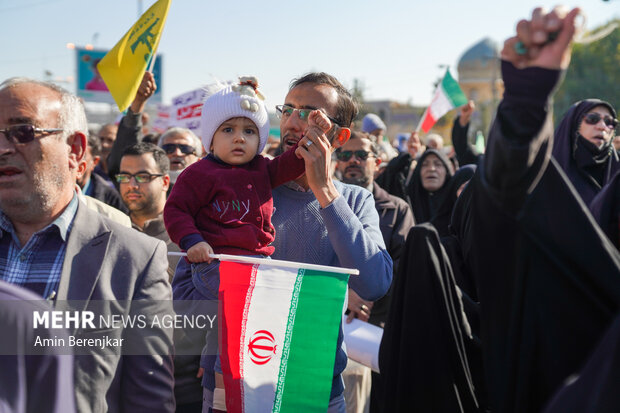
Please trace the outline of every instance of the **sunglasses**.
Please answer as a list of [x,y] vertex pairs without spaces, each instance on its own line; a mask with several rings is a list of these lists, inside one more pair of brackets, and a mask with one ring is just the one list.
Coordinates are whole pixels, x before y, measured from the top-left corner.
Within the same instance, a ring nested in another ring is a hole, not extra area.
[[189,145],[181,144],[170,143],[168,144],[164,144],[161,146],[164,151],[168,154],[172,154],[176,151],[177,147],[182,153],[186,155],[195,154],[195,148]]
[[602,116],[601,114],[594,112],[585,115],[583,120],[590,125],[595,125],[600,122],[602,118],[606,126],[612,129],[616,128],[618,124],[618,120],[613,118],[610,116]]
[[23,144],[28,143],[34,140],[37,135],[46,135],[58,133],[64,130],[59,128],[48,129],[44,129],[38,128],[28,124],[20,124],[18,125],[14,125],[4,129],[0,129],[0,132],[3,133],[8,140],[15,144]]
[[365,161],[371,154],[370,152],[363,150],[357,150],[355,151],[338,151],[336,152],[336,156],[339,161],[348,161],[353,157],[351,156],[355,155],[355,157],[361,161]]
[[134,178],[138,184],[146,183],[150,182],[157,177],[163,176],[163,174],[138,173],[137,174],[120,173],[115,176],[116,182],[124,184],[130,183],[131,179]]
[[[276,108],[277,112],[277,116],[282,119],[288,119],[296,110],[298,113],[298,115],[301,120],[307,122],[308,117],[312,111],[316,110],[318,109],[304,108],[295,108],[288,105],[277,105]],[[331,122],[336,125],[340,126],[340,122],[337,121],[333,118],[326,115]]]

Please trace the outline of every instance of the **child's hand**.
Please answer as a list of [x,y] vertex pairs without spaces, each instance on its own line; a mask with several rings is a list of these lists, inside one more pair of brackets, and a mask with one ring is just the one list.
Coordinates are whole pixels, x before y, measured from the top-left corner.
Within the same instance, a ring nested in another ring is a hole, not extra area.
[[315,127],[325,133],[329,131],[332,126],[332,124],[328,117],[320,110],[314,110],[309,114],[308,119],[308,124],[309,128]]
[[194,245],[187,250],[187,257],[190,262],[194,263],[205,262],[210,263],[215,259],[208,255],[214,253],[212,247],[206,242],[202,241]]
[[[313,110],[308,116],[308,126],[304,134],[304,138],[299,142],[299,147],[309,150],[311,145],[321,142],[320,136],[325,135],[332,127],[332,123],[326,115],[321,110]],[[296,154],[298,158],[302,158],[300,150],[298,147]]]

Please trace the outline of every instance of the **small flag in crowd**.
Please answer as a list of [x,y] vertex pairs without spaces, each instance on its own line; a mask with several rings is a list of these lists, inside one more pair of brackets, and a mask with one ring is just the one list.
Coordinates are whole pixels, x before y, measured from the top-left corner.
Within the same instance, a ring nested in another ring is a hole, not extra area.
[[425,111],[419,124],[417,130],[421,129],[426,133],[430,130],[437,120],[451,110],[467,103],[467,98],[456,81],[447,70],[445,75],[441,82],[436,89],[430,105]]
[[99,72],[121,112],[127,109],[133,100],[141,82],[148,63],[154,56],[158,46],[169,9],[171,0],[159,0],[148,9],[138,20],[125,35],[104,57],[97,66]]
[[296,263],[294,269],[281,266],[277,260],[258,260],[260,264],[230,262],[220,257],[219,326],[220,354],[226,393],[227,412],[326,412],[332,385],[336,348],[349,274],[358,271],[329,267],[321,267],[327,271],[302,268],[306,264]]

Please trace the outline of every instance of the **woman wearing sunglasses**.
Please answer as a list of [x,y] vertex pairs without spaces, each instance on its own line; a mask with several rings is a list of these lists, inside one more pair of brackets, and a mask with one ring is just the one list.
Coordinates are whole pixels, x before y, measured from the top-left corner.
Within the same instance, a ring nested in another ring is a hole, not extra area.
[[612,144],[617,124],[616,112],[610,103],[597,99],[587,99],[575,103],[564,116],[555,132],[553,156],[560,165],[586,204],[590,204],[592,200],[610,180],[620,168],[620,161]]

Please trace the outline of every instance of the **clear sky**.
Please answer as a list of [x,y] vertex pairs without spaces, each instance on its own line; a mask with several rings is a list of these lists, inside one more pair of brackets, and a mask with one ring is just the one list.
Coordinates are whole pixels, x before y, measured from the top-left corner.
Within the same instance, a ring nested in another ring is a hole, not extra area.
[[[457,76],[456,67],[459,58],[465,50],[487,36],[500,43],[513,33],[517,21],[528,16],[536,4],[551,8],[557,2],[546,0],[468,0],[400,0],[396,1],[342,0],[289,1],[203,0],[173,0],[159,50],[163,57],[163,98],[166,103],[174,96],[211,82],[215,79],[226,80],[249,74],[257,76],[270,106],[283,102],[290,80],[309,71],[325,71],[334,75],[350,88],[356,78],[363,82],[366,99],[389,99],[421,105],[427,104],[432,96],[433,82],[444,73],[438,65],[450,65],[453,75]],[[16,75],[43,79],[46,70],[59,77],[75,76],[75,52],[66,48],[68,41],[80,46],[91,42],[97,49],[110,49],[136,21],[140,3],[144,12],[153,4],[154,0],[0,0],[0,81]],[[570,7],[579,6],[586,12],[588,28],[593,28],[620,16],[620,1],[584,0],[579,3],[565,3]],[[74,84],[64,84],[69,89],[74,91]]]

